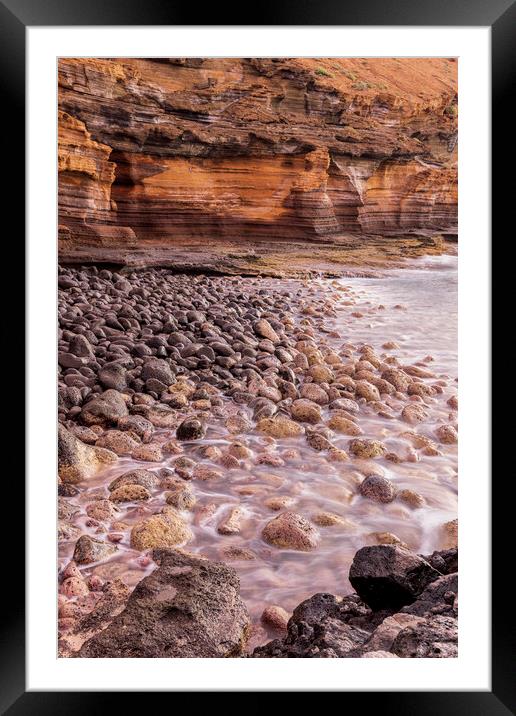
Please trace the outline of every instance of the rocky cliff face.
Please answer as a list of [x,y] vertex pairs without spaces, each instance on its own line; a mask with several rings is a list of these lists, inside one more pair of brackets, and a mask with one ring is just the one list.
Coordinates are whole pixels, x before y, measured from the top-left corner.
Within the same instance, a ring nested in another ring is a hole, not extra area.
[[88,247],[92,255],[141,247],[167,249],[229,241],[248,245],[260,241],[276,244],[295,241],[343,243],[354,237],[456,234],[457,218],[457,64],[449,59],[66,59],[59,62],[59,232],[61,261],[73,256],[75,251]]

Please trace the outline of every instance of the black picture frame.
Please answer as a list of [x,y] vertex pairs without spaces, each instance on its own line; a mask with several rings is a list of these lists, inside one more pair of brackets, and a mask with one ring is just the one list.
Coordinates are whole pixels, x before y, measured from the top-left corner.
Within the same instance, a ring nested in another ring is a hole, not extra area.
[[[358,0],[350,2],[332,0],[265,2],[236,17],[216,3],[204,8],[162,0],[46,0],[0,0],[0,40],[3,140],[7,138],[4,159],[8,172],[7,200],[4,205],[16,220],[9,231],[17,235],[11,238],[21,254],[17,261],[25,261],[21,236],[24,231],[25,141],[25,29],[31,26],[124,25],[200,25],[196,21],[202,15],[204,25],[247,25],[474,26],[490,27],[492,32],[492,92],[493,104],[492,127],[493,144],[492,167],[496,190],[492,193],[492,216],[501,221],[510,204],[511,182],[501,179],[507,159],[507,138],[513,135],[512,116],[508,109],[511,86],[515,76],[513,43],[516,24],[516,5],[513,0]],[[511,520],[501,518],[505,507],[515,502],[507,498],[515,479],[510,474],[505,482],[493,484],[492,499],[493,510],[492,557],[493,584],[492,601],[492,692],[346,692],[346,709],[357,708],[376,708],[383,714],[435,716],[439,714],[506,716],[516,711],[514,661],[514,614],[513,597],[507,595],[506,575],[509,563],[504,547],[513,540]],[[25,583],[23,566],[15,557],[23,553],[22,537],[18,524],[16,550],[3,564],[9,607],[1,610],[2,628],[0,646],[0,712],[14,716],[30,714],[63,714],[104,713],[120,707],[120,694],[100,692],[25,692]],[[21,477],[13,481],[12,501],[23,505],[24,487]],[[19,323],[9,317],[3,329],[11,335],[20,335]],[[131,693],[134,707],[141,697]]]

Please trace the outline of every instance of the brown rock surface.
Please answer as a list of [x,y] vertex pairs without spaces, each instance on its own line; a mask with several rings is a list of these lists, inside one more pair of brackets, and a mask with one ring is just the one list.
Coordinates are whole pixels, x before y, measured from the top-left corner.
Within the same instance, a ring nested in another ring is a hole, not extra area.
[[117,549],[116,547],[100,540],[92,538],[88,535],[81,535],[76,544],[74,549],[73,560],[78,564],[88,564],[102,560],[112,555]]
[[121,502],[131,502],[135,501],[148,500],[151,496],[149,491],[141,485],[135,484],[125,484],[117,488],[111,492],[110,499],[111,501],[116,503]]
[[349,444],[349,451],[355,456],[359,458],[372,458],[382,456],[386,451],[384,444],[380,441],[368,439],[354,439]]
[[319,539],[319,535],[317,531],[310,522],[300,515],[293,512],[285,512],[267,523],[262,532],[262,536],[265,541],[278,547],[303,551],[309,551],[317,547]]
[[239,595],[239,582],[236,572],[228,565],[169,550],[156,550],[153,555],[160,567],[140,582],[130,596],[125,609],[111,621],[108,627],[85,643],[78,654],[82,657],[153,658],[207,658],[239,656],[246,640],[249,624],[247,610]]
[[92,476],[107,464],[116,461],[117,457],[114,453],[106,449],[98,447],[93,447],[84,443],[77,438],[62,425],[58,426],[58,473],[61,480],[65,483],[76,483]]
[[148,549],[172,547],[179,544],[184,543],[191,539],[192,534],[186,523],[182,519],[179,515],[172,512],[160,515],[154,515],[138,523],[132,528],[130,541],[133,548],[142,551]]
[[108,488],[111,492],[123,486],[130,485],[139,485],[149,490],[155,487],[159,484],[159,478],[156,474],[144,469],[136,469],[125,473],[116,478],[109,484]]
[[299,424],[285,417],[281,416],[273,419],[269,418],[262,418],[256,426],[258,431],[275,438],[286,438],[299,436],[303,431]]
[[290,616],[288,612],[280,606],[276,605],[270,605],[265,608],[261,616],[261,621],[268,626],[279,631],[286,631],[287,629],[288,621]]
[[391,481],[379,475],[373,474],[365,478],[360,485],[359,490],[361,495],[374,501],[382,503],[389,503],[395,498],[395,487]]
[[456,658],[458,654],[458,627],[456,619],[449,616],[437,615],[419,621],[415,624],[405,627],[396,637],[392,646],[393,653],[402,658]]

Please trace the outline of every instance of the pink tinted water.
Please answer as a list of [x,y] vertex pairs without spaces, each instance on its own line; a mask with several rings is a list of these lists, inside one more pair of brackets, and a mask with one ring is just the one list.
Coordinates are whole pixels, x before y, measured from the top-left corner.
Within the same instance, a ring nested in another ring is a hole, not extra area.
[[[243,469],[227,471],[222,480],[189,483],[197,499],[196,511],[182,514],[189,523],[195,538],[184,547],[212,559],[227,559],[225,551],[229,546],[247,549],[255,558],[231,560],[241,579],[241,593],[256,624],[265,605],[278,604],[289,610],[316,592],[346,593],[351,591],[347,576],[354,553],[365,544],[376,543],[372,533],[390,531],[414,550],[425,554],[444,546],[442,524],[457,517],[457,446],[440,444],[441,456],[420,456],[419,461],[395,464],[382,458],[373,461],[398,488],[408,488],[423,495],[426,505],[414,510],[398,501],[385,505],[366,500],[356,493],[368,464],[359,461],[329,462],[324,454],[308,448],[303,438],[277,440],[276,453],[294,447],[300,455],[278,468],[246,462]],[[457,258],[449,256],[423,259],[416,268],[387,272],[381,279],[350,278],[339,281],[350,290],[342,294],[343,303],[356,302],[325,322],[327,328],[339,331],[341,338],[324,338],[335,350],[350,344],[358,348],[366,342],[380,354],[395,355],[402,364],[413,364],[431,354],[434,360],[425,365],[443,382],[444,392],[429,401],[430,419],[416,428],[418,433],[434,438],[435,426],[451,419],[447,398],[457,393]],[[318,548],[308,553],[271,547],[260,538],[265,523],[277,515],[264,504],[268,497],[282,495],[293,498],[292,509],[309,518],[319,511],[332,512],[346,519],[346,524],[318,528],[322,537]],[[120,577],[132,586],[156,566],[129,547],[130,528],[124,532],[117,554],[106,562],[84,568],[85,574],[96,573],[105,578]],[[84,506],[100,495],[108,497],[107,485],[117,476],[135,467],[154,469],[170,466],[175,456],[168,457],[161,463],[142,463],[125,457],[92,480],[74,500],[84,511],[74,519],[83,532],[94,535],[96,527],[87,527]],[[381,418],[371,410],[361,409],[358,422],[366,437],[384,441],[388,449],[402,454],[410,445],[400,434],[413,428],[402,421],[397,410],[394,419]],[[157,490],[146,504],[121,505],[120,517],[129,527],[151,513],[159,512],[165,504],[163,492]],[[243,510],[242,530],[238,535],[224,536],[217,533],[217,526],[233,505]],[[204,442],[225,448],[231,441],[225,428],[215,421],[210,425]],[[270,446],[267,439],[253,432],[245,436],[247,446],[256,452]],[[60,565],[70,559],[74,542],[60,544]],[[351,438],[337,435],[331,442],[346,450]],[[269,637],[257,627],[252,646]],[[400,349],[384,351],[381,344],[395,340]],[[329,281],[318,281],[322,295]],[[197,510],[209,506],[203,518]],[[358,311],[362,316],[351,316]]]

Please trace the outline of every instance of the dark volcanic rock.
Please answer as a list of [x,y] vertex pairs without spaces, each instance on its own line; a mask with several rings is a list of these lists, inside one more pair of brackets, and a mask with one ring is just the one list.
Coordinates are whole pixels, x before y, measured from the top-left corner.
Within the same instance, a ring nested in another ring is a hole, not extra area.
[[239,656],[245,642],[249,624],[247,609],[239,596],[239,581],[235,571],[223,563],[212,562],[173,550],[156,550],[153,555],[160,566],[150,575],[139,582],[129,599],[126,607],[111,623],[108,627],[85,643],[78,654],[82,657],[93,658],[115,657],[120,658],[205,658]]
[[127,388],[126,371],[122,365],[116,362],[112,362],[104,365],[99,372],[98,377],[102,386],[107,389],[113,389],[117,391],[122,391]]
[[454,573],[440,577],[429,585],[419,596],[416,601],[408,606],[403,607],[402,612],[408,614],[419,616],[424,616],[432,614],[439,614],[456,616],[457,612],[455,605],[455,601],[458,591],[458,574]]
[[458,571],[458,552],[457,548],[454,548],[441,551],[435,551],[429,556],[422,555],[424,559],[432,565],[435,569],[443,574],[451,574]]
[[[256,648],[252,654],[252,658],[319,658],[426,657],[438,658],[453,657],[457,655],[457,574],[451,574],[435,578],[413,603],[398,611],[394,608],[373,611],[356,593],[342,598],[329,594],[317,594],[303,602],[295,609],[288,623],[288,632],[285,637]],[[420,575],[427,570],[416,555],[409,553],[410,560],[397,554],[391,557],[391,572],[401,582],[402,567],[408,568],[410,563],[416,566],[405,573],[405,578],[409,580],[411,573]],[[370,563],[378,565],[388,556],[385,551],[380,561],[374,553]]]
[[69,347],[69,352],[76,356],[89,359],[93,361],[95,357],[93,349],[86,337],[80,334],[77,334],[71,339]]
[[104,628],[126,603],[129,596],[129,589],[120,579],[116,579],[112,582],[108,582],[105,586],[102,595],[99,600],[95,605],[94,609],[80,620],[76,630],[78,633],[82,632],[90,636],[92,632],[97,632]]
[[409,626],[399,632],[394,641],[391,651],[399,657],[410,658],[454,658],[458,656],[458,629],[457,620],[451,617],[438,615],[434,617],[424,619],[417,624]]
[[167,387],[173,383],[175,378],[169,363],[165,360],[158,358],[149,358],[145,363],[142,370],[141,376],[143,380],[153,379],[162,383]]
[[154,432],[154,427],[152,423],[141,415],[130,415],[122,417],[118,421],[117,426],[119,430],[126,430],[134,432],[140,437],[143,442],[149,442]]
[[442,575],[421,557],[400,546],[388,545],[362,547],[355,555],[349,574],[349,579],[352,585],[359,595],[373,610],[388,609],[396,610],[405,605],[412,603],[430,583]]
[[88,425],[99,424],[116,424],[121,417],[128,415],[128,410],[125,402],[121,394],[117,390],[109,389],[100,394],[96,395],[83,406],[81,412],[81,417],[84,423]]
[[205,434],[205,429],[202,421],[196,418],[186,418],[178,427],[176,433],[177,439],[184,441],[195,440],[203,438]]
[[256,648],[253,653],[253,658],[339,658],[346,657],[369,638],[370,632],[355,623],[371,611],[354,595],[341,599],[333,595],[320,593],[301,603],[294,611],[288,623],[288,635],[283,639],[277,639],[263,646]]

